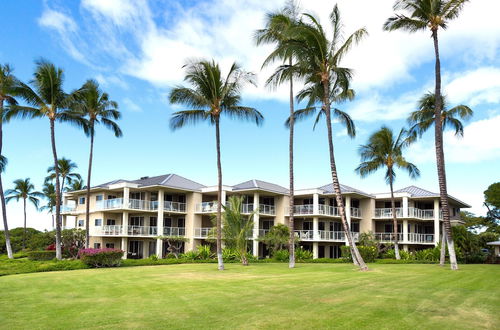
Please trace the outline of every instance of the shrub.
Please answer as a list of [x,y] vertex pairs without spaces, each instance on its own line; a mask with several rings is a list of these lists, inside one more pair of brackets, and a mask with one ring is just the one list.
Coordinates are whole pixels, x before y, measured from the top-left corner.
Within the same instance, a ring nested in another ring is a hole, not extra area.
[[311,251],[307,250],[305,250],[301,247],[300,247],[295,250],[295,257],[296,261],[302,261],[309,260],[313,259],[313,254]]
[[17,259],[24,258],[28,257],[28,252],[30,251],[24,250],[21,251],[13,254],[14,259]]
[[[378,255],[378,251],[376,247],[374,246],[357,246],[358,249],[361,256],[365,262],[374,262]],[[352,260],[351,255],[350,247],[348,246],[341,246],[342,256],[347,259]]]
[[209,245],[199,245],[197,248],[197,254],[198,254],[197,258],[202,260],[206,260],[210,259],[214,257],[214,255],[211,251],[211,249]]
[[157,255],[155,254],[151,254],[153,255],[149,256],[149,259],[153,261],[158,261],[159,259]]
[[436,248],[425,249],[417,251],[414,254],[416,260],[425,261],[439,261],[440,257],[440,248],[438,247],[434,247]]
[[82,262],[91,267],[108,267],[119,266],[121,262],[124,253],[122,250],[118,249],[104,248],[106,249],[93,249],[83,249],[79,251],[78,255]]
[[222,251],[223,258],[224,262],[235,261],[239,261],[240,258],[238,253],[237,253],[235,249],[228,248],[224,248]]
[[187,251],[187,252],[181,255],[180,258],[183,259],[192,261],[193,260],[198,259],[198,252],[196,251]]
[[[400,250],[399,252],[400,254],[401,260],[409,260],[414,259],[414,255],[409,252],[404,250]],[[388,259],[396,259],[395,255],[395,251],[394,249],[390,249],[385,252],[382,257]]]
[[284,249],[282,249],[274,251],[273,255],[273,259],[277,261],[284,262],[288,261],[289,259],[289,251]]
[[28,252],[27,255],[28,259],[34,261],[45,261],[54,259],[56,256],[56,255],[55,251],[30,251],[32,252]]

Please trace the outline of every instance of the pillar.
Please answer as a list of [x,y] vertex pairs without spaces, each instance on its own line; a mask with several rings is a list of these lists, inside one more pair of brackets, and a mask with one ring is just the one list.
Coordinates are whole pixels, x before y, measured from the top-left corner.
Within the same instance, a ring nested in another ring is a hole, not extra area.
[[404,197],[402,198],[403,218],[408,218],[409,205],[408,204],[408,197]]
[[164,217],[164,191],[159,189],[158,194],[158,201],[157,220],[157,235],[161,237],[164,233],[163,219]]
[[163,256],[162,250],[163,244],[163,240],[161,239],[156,239],[156,253],[155,253],[157,257],[161,259]]
[[313,242],[313,259],[317,259],[318,257],[318,244],[320,243],[316,242]]
[[62,217],[62,229],[66,229],[67,225],[67,217],[68,216],[64,215]]
[[253,208],[255,212],[253,218],[254,223],[253,228],[253,255],[258,258],[259,252],[259,243],[257,239],[258,239],[259,235],[260,221],[259,210],[260,198],[259,193],[254,193],[253,200]]
[[123,196],[123,208],[129,208],[129,204],[130,190],[128,187],[124,187]]
[[185,231],[186,237],[190,240],[187,242],[185,242],[185,251],[190,251],[195,249],[197,242],[196,243],[193,237],[196,228],[202,227],[202,215],[196,213],[196,205],[202,202],[202,194],[198,192],[194,192],[186,194],[186,207],[185,224],[186,228]]
[[409,241],[408,232],[408,221],[409,220],[405,219],[403,221],[403,237],[402,241],[405,242]]
[[439,208],[439,198],[436,198],[434,201],[434,244],[436,247],[439,243],[440,235],[440,227]]
[[122,215],[122,234],[124,235],[128,235],[128,212],[123,212]]
[[345,199],[345,205],[346,219],[349,225],[349,229],[351,225],[351,198],[350,196],[346,196]]
[[315,193],[314,195],[313,193],[313,214],[315,215],[319,214],[319,194]]
[[124,252],[123,259],[127,259],[128,249],[128,238],[126,237],[122,237],[121,240],[121,248]]
[[318,240],[320,239],[319,234],[319,219],[318,217],[314,217],[313,220],[313,240],[317,241]]
[[403,246],[403,250],[407,252],[409,251],[409,249],[408,244],[404,244]]
[[226,191],[223,189],[221,193],[221,201],[222,205],[225,205],[226,203]]

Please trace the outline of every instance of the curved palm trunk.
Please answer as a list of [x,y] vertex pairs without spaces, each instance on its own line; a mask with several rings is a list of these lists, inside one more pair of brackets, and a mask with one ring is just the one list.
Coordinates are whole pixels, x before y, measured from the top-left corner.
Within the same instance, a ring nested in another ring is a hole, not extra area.
[[[7,254],[9,259],[13,259],[13,255],[10,238],[10,233],[9,233],[7,217],[6,209],[6,205],[3,187],[1,176],[2,173],[0,171],[0,197],[2,210],[2,214],[5,238]],[[0,155],[2,155],[3,139],[3,108],[4,100],[0,98]]]
[[57,153],[55,139],[55,123],[54,119],[50,119],[51,142],[53,158],[54,162],[56,176],[55,174],[56,185],[55,183],[56,205],[55,204],[56,209],[56,257],[59,261],[62,259],[61,236],[60,205],[61,207],[61,189],[59,179],[59,173]]
[[[294,103],[293,84],[293,80],[291,77],[290,82],[290,96],[289,94],[290,102],[290,111],[289,146],[289,229],[290,233],[289,240],[289,268],[295,268],[295,244],[294,221],[294,158],[293,160],[294,152]],[[290,58],[289,63],[291,67],[292,61]]]
[[369,270],[367,266],[360,254],[355,244],[346,218],[345,209],[341,193],[336,167],[332,134],[330,106],[329,94],[329,79],[327,79],[322,82],[324,90],[323,106],[325,110],[327,130],[328,136],[329,154],[333,188],[334,188],[337,203],[343,227],[351,252],[353,263],[359,267],[363,271]]
[[445,265],[446,253],[446,236],[444,232],[444,227],[443,225],[442,232],[441,242],[440,257],[440,266],[444,266]]
[[87,178],[86,201],[86,226],[85,224],[86,232],[86,237],[85,244],[86,248],[89,248],[89,244],[90,236],[89,232],[90,216],[90,187],[91,177],[92,165],[93,155],[94,135],[93,128],[94,124],[91,120],[90,127],[90,150],[89,155],[88,174]]
[[441,206],[442,210],[444,227],[444,233],[447,237],[446,238],[450,259],[450,265],[452,270],[458,270],[458,266],[455,252],[453,239],[451,229],[450,216],[448,200],[445,164],[443,145],[442,122],[441,114],[442,108],[441,85],[441,76],[440,67],[439,48],[437,30],[433,30],[432,35],[434,43],[435,55],[436,60],[435,63],[435,120],[435,143],[437,167],[439,185]]
[[218,270],[224,270],[224,266],[222,254],[222,230],[221,221],[222,201],[222,172],[220,150],[220,133],[219,118],[216,118],[215,122],[216,132],[216,140],[217,158],[218,180],[218,191],[217,216],[216,220],[217,234],[217,250]]
[[398,260],[402,259],[400,257],[398,239],[398,226],[396,212],[395,204],[395,200],[393,190],[393,178],[391,174],[390,181],[391,203],[391,210],[393,218],[394,247],[396,260],[397,259]]
[[23,212],[24,218],[23,235],[23,242],[22,246],[24,250],[26,247],[26,243],[27,225],[26,208],[26,198],[23,198]]

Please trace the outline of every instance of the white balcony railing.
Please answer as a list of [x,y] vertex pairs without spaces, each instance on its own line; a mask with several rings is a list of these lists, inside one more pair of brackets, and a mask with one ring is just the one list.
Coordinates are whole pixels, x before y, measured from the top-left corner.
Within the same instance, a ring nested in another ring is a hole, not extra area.
[[94,231],[97,235],[101,235],[118,236],[123,235],[123,226],[119,225],[103,225],[105,226],[95,227]]
[[218,203],[216,202],[204,202],[196,205],[196,212],[199,213],[213,213],[217,212],[217,207]]
[[259,214],[268,215],[274,215],[276,214],[275,207],[274,205],[260,204],[259,205]]
[[[307,204],[303,205],[294,205],[294,215],[304,215],[313,214],[313,204]],[[288,207],[287,210],[287,214],[289,210],[289,208]]]
[[157,227],[143,226],[128,226],[128,229],[127,234],[133,236],[156,236],[158,232],[157,231]]
[[258,232],[258,237],[263,237],[271,230],[269,229],[259,229]]
[[245,214],[249,214],[253,212],[254,210],[254,205],[253,203],[250,203],[246,204],[242,204],[241,207],[241,213]]
[[163,230],[163,235],[166,236],[185,236],[185,227],[164,227]]
[[197,238],[207,238],[213,229],[213,227],[205,227],[201,228],[195,228],[194,231],[194,237]]
[[296,237],[303,241],[310,241],[314,239],[314,234],[313,230],[294,230]]
[[75,206],[67,205],[61,205],[61,210],[59,210],[63,213],[68,213],[76,211],[76,204]]
[[116,198],[114,199],[110,199],[97,201],[96,204],[96,209],[104,210],[111,209],[118,209],[123,208],[123,199],[121,198]]
[[343,231],[326,231],[320,230],[319,233],[319,237],[321,240],[336,241],[344,241],[345,237],[345,235]]
[[[392,209],[393,208],[376,208],[374,213],[374,217],[377,218],[393,218]],[[397,218],[401,218],[403,215],[403,209],[401,208],[396,208],[396,216]]]
[[351,207],[351,217],[353,217],[360,218],[361,216],[361,210],[359,208]]
[[409,242],[418,243],[433,243],[434,241],[434,234],[430,234],[412,233],[408,233],[408,240]]
[[432,209],[420,209],[412,207],[409,207],[408,210],[408,217],[413,218],[423,219],[427,219],[431,220],[434,219],[434,210]]
[[150,210],[151,208],[151,203],[150,201],[134,199],[131,199],[130,198],[128,207],[131,209],[144,210]]
[[164,201],[164,211],[171,212],[186,212],[186,203],[176,202],[168,201]]
[[336,207],[331,206],[327,205],[319,204],[319,214],[323,215],[336,216],[340,216],[338,208]]
[[[394,240],[394,233],[382,232],[376,232],[375,234],[374,232],[375,240],[376,240],[384,242],[393,242]],[[398,233],[398,241],[403,241],[403,233]]]

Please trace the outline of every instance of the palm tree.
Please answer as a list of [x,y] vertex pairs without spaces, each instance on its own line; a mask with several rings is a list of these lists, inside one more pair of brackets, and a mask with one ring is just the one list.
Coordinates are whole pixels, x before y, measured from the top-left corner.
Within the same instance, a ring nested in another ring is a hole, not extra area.
[[434,45],[435,59],[435,126],[435,142],[436,158],[441,204],[443,219],[450,257],[450,265],[452,270],[457,270],[458,266],[452,236],[448,200],[442,132],[442,121],[441,112],[443,107],[441,92],[441,72],[439,52],[438,32],[439,28],[446,29],[449,22],[458,17],[464,5],[469,0],[397,0],[394,6],[394,10],[406,11],[408,15],[399,13],[387,20],[384,25],[384,29],[389,31],[402,30],[413,32],[430,29]]
[[47,204],[41,207],[40,210],[46,210],[51,214],[52,220],[52,227],[53,229],[55,225],[54,218],[54,214],[53,214],[56,202],[55,191],[55,185],[49,182],[44,182],[44,187],[43,185],[42,191],[43,197],[47,200]]
[[[257,45],[266,44],[274,44],[279,45],[287,40],[287,30],[291,27],[298,24],[299,20],[298,7],[293,0],[289,0],[281,11],[274,13],[268,13],[266,16],[266,24],[265,29],[257,30],[255,34],[255,38]],[[294,152],[294,119],[293,121],[294,108],[293,75],[286,80],[289,81],[289,108],[290,112],[289,133],[289,229],[290,233],[289,240],[289,268],[295,268],[295,244],[294,221],[294,162],[293,158]],[[282,53],[277,53],[276,56],[272,56],[264,62],[263,67],[269,65],[272,60],[281,60],[284,66],[293,67],[293,58]],[[280,84],[285,83],[284,79],[283,81],[279,81]]]
[[59,159],[58,162],[57,171],[55,166],[50,166],[47,170],[48,176],[46,177],[46,181],[53,181],[59,177],[61,184],[61,192],[66,191],[66,183],[71,185],[75,181],[81,181],[82,179],[80,174],[73,171],[78,168],[77,164],[69,159],[63,157],[63,158]]
[[[354,98],[354,92],[349,89],[349,82],[353,76],[350,69],[339,66],[340,62],[354,44],[358,43],[367,33],[364,28],[357,30],[344,41],[343,36],[343,28],[338,7],[335,5],[330,16],[333,32],[333,36],[330,41],[323,27],[315,17],[309,14],[303,14],[304,18],[296,25],[287,30],[287,39],[269,56],[276,56],[276,54],[285,54],[282,56],[291,56],[296,59],[296,63],[290,67],[281,66],[269,79],[269,83],[276,84],[283,80],[296,76],[301,77],[305,82],[305,87],[297,94],[298,101],[308,99],[307,110],[302,112],[306,117],[317,102],[321,104],[320,116],[324,114],[326,121],[332,182],[345,234],[353,256],[353,262],[363,270],[368,269],[355,244],[346,217],[345,208],[341,193],[334,153],[331,117],[331,104]],[[345,119],[348,127],[352,122],[335,109],[334,115],[338,115]],[[303,116],[294,114],[295,120]],[[355,132],[353,125],[351,131]]]
[[2,155],[3,141],[3,123],[6,118],[6,110],[4,107],[5,102],[10,105],[15,105],[17,103],[14,97],[16,87],[19,83],[18,79],[12,74],[12,68],[8,65],[0,65],[0,198],[2,210],[2,214],[6,244],[6,247],[8,258],[13,259],[13,254],[11,244],[6,211],[6,205],[1,175],[5,170],[7,163],[7,159]]
[[56,259],[62,259],[61,242],[61,232],[60,209],[62,199],[61,196],[62,188],[59,181],[59,174],[55,132],[55,122],[67,122],[81,127],[85,124],[78,115],[70,110],[70,106],[73,100],[71,96],[64,92],[63,88],[64,76],[62,69],[43,59],[37,61],[33,79],[30,83],[33,88],[21,82],[15,92],[24,99],[30,106],[17,106],[8,113],[8,119],[15,117],[32,119],[33,118],[45,118],[49,119],[51,144],[54,166],[55,166],[56,218]]
[[247,83],[254,83],[253,74],[244,71],[237,64],[233,63],[226,77],[222,77],[220,66],[213,61],[200,60],[185,64],[187,73],[184,79],[190,83],[192,87],[177,86],[170,91],[169,100],[171,104],[182,104],[188,106],[190,110],[175,112],[170,121],[171,129],[176,130],[188,124],[194,124],[201,121],[206,121],[215,126],[217,160],[218,178],[217,231],[217,247],[218,269],[223,270],[221,225],[222,189],[222,171],[220,151],[220,120],[222,115],[242,120],[254,121],[258,125],[262,124],[263,120],[262,114],[253,108],[240,105],[242,87]]
[[355,170],[361,177],[365,177],[373,173],[382,168],[386,168],[385,179],[390,186],[391,198],[391,208],[393,219],[394,245],[396,259],[400,259],[398,240],[398,228],[395,205],[395,201],[393,189],[393,185],[396,175],[395,168],[401,169],[407,172],[411,178],[415,178],[419,176],[420,172],[414,164],[407,161],[403,155],[403,151],[415,140],[405,129],[401,129],[397,137],[394,136],[393,131],[384,125],[380,130],[374,133],[370,136],[368,144],[360,146],[361,163]]
[[76,191],[87,189],[87,187],[84,182],[82,178],[78,179],[74,179],[69,186],[65,188],[65,191],[71,192]]
[[[120,137],[123,135],[121,130],[114,120],[119,120],[122,114],[117,110],[118,106],[117,102],[110,100],[108,94],[101,91],[98,83],[94,80],[88,80],[82,87],[77,97],[78,100],[73,108],[79,112],[88,120],[88,128],[87,132],[90,137],[90,147],[88,168],[86,194],[86,200],[90,201],[90,187],[92,168],[95,128],[96,124],[101,124],[105,127],[113,131],[116,137]],[[89,228],[90,214],[90,203],[86,202],[86,228]],[[86,246],[88,249],[90,240],[88,229],[86,232]]]
[[241,261],[244,266],[248,266],[247,249],[248,251],[248,237],[251,237],[253,226],[253,217],[256,210],[246,217],[242,215],[242,211],[243,197],[233,196],[228,199],[228,206],[224,206],[223,227],[224,239],[226,246],[235,249],[239,255]]
[[[435,97],[434,93],[426,93],[418,102],[418,110],[411,113],[407,120],[411,126],[410,131],[414,137],[421,137],[435,122]],[[454,128],[456,136],[462,137],[464,133],[463,125],[460,119],[467,120],[473,115],[473,111],[466,105],[459,105],[447,110],[447,103],[446,98],[442,95],[442,106],[441,115],[442,129],[443,131],[448,127]],[[446,234],[443,225],[443,233],[441,243],[440,265],[444,267],[446,250]]]
[[27,220],[26,213],[26,204],[27,200],[31,202],[37,210],[39,203],[39,198],[44,196],[43,194],[35,190],[35,186],[31,183],[29,178],[25,179],[19,179],[14,181],[14,189],[10,189],[5,192],[6,198],[6,202],[8,203],[12,200],[18,201],[21,199],[23,200],[24,222],[23,245],[23,250],[26,246],[26,236],[27,228],[26,224]]

